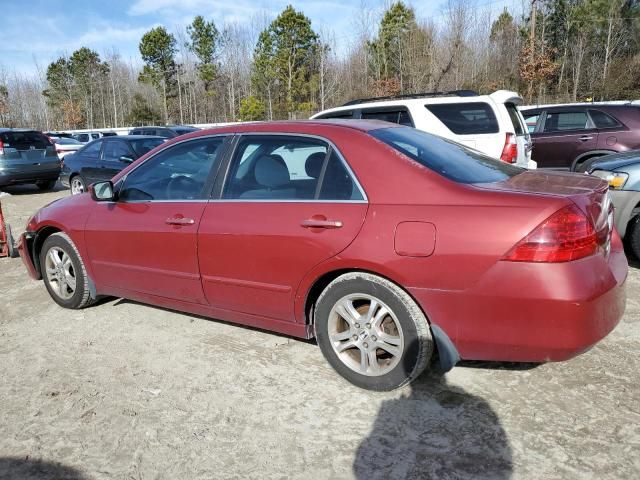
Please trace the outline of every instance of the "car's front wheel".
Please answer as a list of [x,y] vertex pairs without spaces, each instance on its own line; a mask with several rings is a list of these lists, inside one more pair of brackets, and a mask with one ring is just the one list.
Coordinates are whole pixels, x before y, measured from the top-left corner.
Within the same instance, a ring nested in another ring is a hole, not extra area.
[[397,285],[383,278],[368,273],[354,272],[342,275],[328,285],[316,302],[314,313],[316,336],[319,345],[327,360],[339,374],[352,383],[362,388],[380,391],[386,391],[401,387],[417,378],[428,365],[434,350],[434,343],[426,317],[412,298]]
[[627,238],[626,238],[629,248],[635,257],[640,260],[640,213],[630,221],[627,227]]
[[87,273],[79,253],[71,238],[62,232],[53,234],[46,238],[40,253],[40,264],[45,285],[52,299],[61,306],[70,309],[80,309],[93,303],[90,293]]
[[76,175],[71,178],[70,183],[71,195],[77,195],[86,192],[86,185],[84,179],[80,175]]

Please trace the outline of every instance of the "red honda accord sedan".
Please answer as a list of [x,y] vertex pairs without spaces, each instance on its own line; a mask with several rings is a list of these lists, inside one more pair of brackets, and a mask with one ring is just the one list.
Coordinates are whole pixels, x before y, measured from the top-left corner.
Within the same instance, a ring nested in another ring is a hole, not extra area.
[[605,182],[592,176],[524,170],[492,159],[451,141],[409,128],[376,121],[335,120],[232,125],[179,137],[153,150],[123,170],[110,182],[95,183],[86,194],[61,199],[40,210],[29,222],[18,248],[32,278],[42,279],[53,300],[65,308],[85,308],[102,295],[121,297],[304,338],[315,337],[328,362],[345,378],[364,389],[389,390],[413,381],[436,357],[445,371],[461,359],[540,362],[565,360],[586,351],[614,328],[624,312],[627,262],[612,222],[613,211]]

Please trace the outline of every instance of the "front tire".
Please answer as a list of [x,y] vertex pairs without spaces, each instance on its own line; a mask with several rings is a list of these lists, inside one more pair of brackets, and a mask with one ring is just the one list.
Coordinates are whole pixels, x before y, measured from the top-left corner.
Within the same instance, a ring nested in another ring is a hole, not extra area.
[[375,275],[361,272],[343,274],[328,285],[316,302],[314,316],[317,341],[326,359],[339,374],[355,385],[368,390],[387,391],[402,387],[417,378],[427,367],[434,351],[434,343],[426,317],[412,298],[396,284]]
[[83,178],[79,175],[76,175],[70,178],[70,186],[71,194],[74,195],[83,194],[86,190],[86,184]]
[[42,276],[47,290],[54,301],[64,308],[75,309],[81,309],[95,302],[90,296],[89,284],[85,266],[75,245],[69,236],[63,233],[55,233],[46,238],[40,254],[40,264],[42,271]]
[[636,259],[640,260],[640,215],[638,215],[629,222],[627,229],[627,243],[629,248]]

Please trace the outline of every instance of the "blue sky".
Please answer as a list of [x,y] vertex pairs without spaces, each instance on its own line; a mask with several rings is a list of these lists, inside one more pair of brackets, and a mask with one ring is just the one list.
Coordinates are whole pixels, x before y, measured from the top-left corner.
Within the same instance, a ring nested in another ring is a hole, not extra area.
[[[280,0],[243,0],[223,1],[201,0],[84,0],[0,0],[0,65],[10,70],[26,73],[35,73],[37,63],[43,69],[59,56],[70,53],[83,45],[102,53],[116,48],[124,59],[139,62],[138,43],[144,32],[157,25],[163,25],[171,31],[182,29],[198,14],[214,20],[218,26],[226,22],[248,22],[252,17],[265,15],[273,19],[289,2],[311,19],[314,29],[333,32],[341,43],[353,36],[354,17],[358,14],[361,4],[380,12],[388,2],[384,0],[306,0],[302,1]],[[418,16],[441,18],[446,7],[447,0],[410,1]],[[476,0],[478,6],[500,11],[507,6],[518,5],[518,0]]]

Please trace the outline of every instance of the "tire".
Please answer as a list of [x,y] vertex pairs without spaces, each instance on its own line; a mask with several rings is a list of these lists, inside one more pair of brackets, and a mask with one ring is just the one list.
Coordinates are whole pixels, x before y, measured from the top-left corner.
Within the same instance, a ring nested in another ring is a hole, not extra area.
[[[91,305],[94,301],[90,296],[89,284],[85,266],[76,247],[71,239],[65,233],[55,233],[46,238],[40,253],[40,263],[42,271],[42,276],[47,290],[54,301],[64,308],[73,309],[80,309]],[[75,288],[71,288],[70,284],[61,280],[67,277],[75,280]],[[58,287],[62,285],[62,290]]]
[[79,175],[75,175],[70,178],[69,182],[71,193],[71,195],[75,195],[83,193],[86,191],[86,183],[83,178]]
[[574,168],[574,171],[578,173],[584,173],[588,172],[591,167],[593,163],[601,157],[602,156],[598,155],[596,156],[590,157],[576,164]]
[[[429,364],[434,350],[434,342],[426,317],[412,298],[396,284],[375,275],[361,272],[353,272],[342,275],[329,284],[319,297],[314,307],[314,321],[317,341],[327,361],[339,374],[354,385],[368,390],[387,391],[402,387],[417,378]],[[367,315],[373,304],[373,318],[367,321]]]
[[50,190],[54,188],[57,182],[57,180],[48,180],[44,181],[40,181],[36,182],[37,187],[41,190],[44,191]]
[[17,258],[19,255],[17,250],[15,247],[14,240],[12,234],[11,228],[9,224],[6,224],[5,227],[6,239],[8,250],[8,254],[9,258]]
[[628,231],[627,240],[628,246],[631,252],[636,258],[636,259],[640,260],[640,215],[636,215],[629,223],[627,227],[627,233]]

